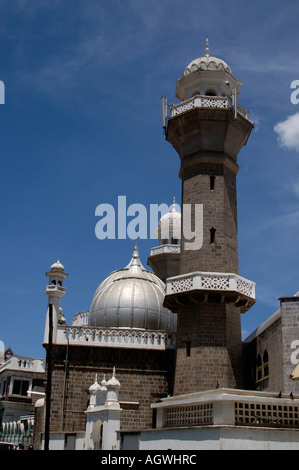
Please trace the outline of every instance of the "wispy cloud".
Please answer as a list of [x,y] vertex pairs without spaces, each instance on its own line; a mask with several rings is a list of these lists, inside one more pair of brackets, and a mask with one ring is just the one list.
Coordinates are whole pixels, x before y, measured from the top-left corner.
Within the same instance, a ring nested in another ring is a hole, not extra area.
[[274,126],[274,130],[278,135],[278,141],[280,146],[287,149],[292,150],[299,152],[299,112],[292,115],[288,116],[286,120],[278,123]]

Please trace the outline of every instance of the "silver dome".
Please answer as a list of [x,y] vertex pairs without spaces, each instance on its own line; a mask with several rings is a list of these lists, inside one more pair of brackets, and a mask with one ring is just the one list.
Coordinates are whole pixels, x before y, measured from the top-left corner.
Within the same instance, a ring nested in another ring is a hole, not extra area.
[[165,291],[165,284],[153,273],[145,269],[141,263],[136,243],[131,261],[125,268],[113,272],[101,283],[97,289],[92,302],[89,313],[89,326],[102,327],[136,328],[174,332],[176,328],[176,315],[167,309],[163,307]]

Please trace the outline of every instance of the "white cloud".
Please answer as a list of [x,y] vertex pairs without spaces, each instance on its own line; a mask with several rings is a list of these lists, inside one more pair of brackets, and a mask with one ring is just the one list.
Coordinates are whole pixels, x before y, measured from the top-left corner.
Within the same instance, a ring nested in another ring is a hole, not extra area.
[[284,121],[280,122],[274,126],[274,130],[278,135],[278,141],[281,146],[287,149],[292,150],[299,152],[299,112],[290,116]]

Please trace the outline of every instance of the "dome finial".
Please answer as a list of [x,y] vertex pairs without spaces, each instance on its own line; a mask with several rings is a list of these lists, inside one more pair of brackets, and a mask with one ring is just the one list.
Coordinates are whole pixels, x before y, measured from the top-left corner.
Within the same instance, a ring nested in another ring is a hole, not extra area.
[[[136,234],[136,238],[133,252],[133,258],[139,258],[139,253],[137,240],[138,238]],[[136,233],[137,235],[137,232]]]
[[175,195],[173,198],[173,206],[172,211],[175,212],[176,211],[175,206]]
[[206,38],[206,46],[205,50],[207,58],[209,55],[209,41],[207,36]]

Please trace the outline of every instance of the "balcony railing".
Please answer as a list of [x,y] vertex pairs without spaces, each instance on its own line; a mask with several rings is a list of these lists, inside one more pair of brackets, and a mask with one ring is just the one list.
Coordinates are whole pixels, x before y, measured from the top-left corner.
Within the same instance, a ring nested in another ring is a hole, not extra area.
[[[172,118],[185,112],[195,108],[209,108],[228,109],[232,109],[232,101],[230,97],[213,96],[197,95],[185,101],[178,104],[167,104],[170,112],[169,118]],[[237,103],[237,112],[245,118],[248,119],[249,112],[244,108]]]
[[255,300],[255,283],[244,278],[236,274],[232,273],[199,272],[194,272],[183,275],[173,277],[166,280],[166,295],[170,295],[172,294],[195,290],[212,291],[220,291],[235,292],[249,297]]
[[157,254],[167,253],[180,254],[180,245],[176,244],[166,244],[151,248],[150,252],[150,256],[159,255]]

